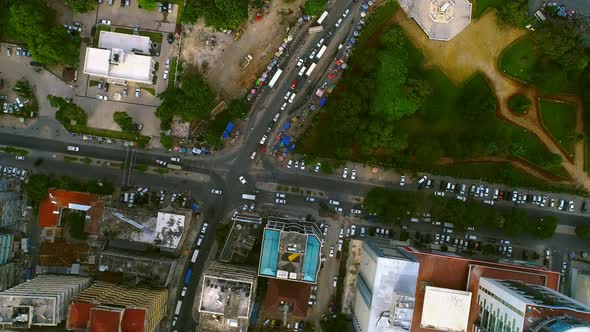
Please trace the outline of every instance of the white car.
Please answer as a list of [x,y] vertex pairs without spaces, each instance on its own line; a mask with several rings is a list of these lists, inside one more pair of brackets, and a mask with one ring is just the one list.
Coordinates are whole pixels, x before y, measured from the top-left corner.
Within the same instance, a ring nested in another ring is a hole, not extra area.
[[342,18],[341,18],[336,22],[335,27],[339,27],[342,22]]
[[261,145],[264,144],[268,137],[266,136],[268,135],[265,135],[261,138],[260,143]]
[[97,95],[97,99],[105,101],[109,99],[108,98],[106,95]]
[[340,213],[344,210],[340,207],[336,207],[334,208],[335,212]]
[[208,227],[208,223],[204,223],[201,230],[201,233],[204,234],[207,232]]
[[223,194],[222,193],[222,191],[218,189],[213,189],[212,188],[211,193],[219,195]]
[[293,161],[291,160],[289,160],[287,164],[287,168],[291,169],[290,168],[292,167]]
[[282,199],[277,199],[274,201],[278,204],[286,204],[286,200]]
[[25,159],[24,156],[20,155],[16,155],[16,160],[24,160]]
[[318,173],[321,167],[321,163],[318,162],[314,168],[314,172]]
[[355,209],[351,209],[351,214],[360,214],[362,213],[361,210]]
[[69,146],[71,145],[67,146],[67,151],[79,152],[77,151],[79,151],[79,147],[77,146]]
[[351,225],[350,228],[350,234],[351,236],[355,236],[356,230],[356,225]]
[[299,68],[303,65],[304,61],[303,59],[299,59],[296,65],[297,68]]
[[100,24],[107,25],[111,25],[111,21],[106,19],[101,19],[97,22]]
[[254,153],[253,151],[251,155],[250,158],[251,159],[253,160],[255,157],[257,152],[255,150]]
[[440,191],[435,191],[434,194],[436,196],[441,196],[441,197],[445,196],[445,193]]
[[283,111],[287,108],[288,104],[288,102],[286,102],[282,104],[281,109]]
[[494,201],[492,200],[484,200],[483,203],[489,205],[494,205]]
[[348,177],[348,168],[345,168],[343,169],[342,178],[345,179]]
[[322,45],[323,45],[325,41],[324,38],[321,38],[316,45],[319,49]]
[[305,170],[305,162],[306,161],[302,160],[300,165],[300,169],[303,170]]
[[406,178],[403,174],[400,178],[400,186],[404,186],[405,184]]
[[343,18],[347,17],[348,13],[349,15],[350,10],[348,9],[346,9],[343,14],[342,16]]
[[247,182],[244,176],[240,176],[239,179],[240,182],[245,185]]
[[279,198],[285,198],[285,194],[281,193],[276,193],[276,197]]
[[333,288],[336,288],[337,286],[338,278],[339,277],[335,276],[333,278],[333,285],[332,283]]
[[181,158],[180,160],[180,157],[172,157],[169,159],[173,162],[180,162]]
[[354,180],[356,179],[356,169],[353,169],[351,173],[351,179]]
[[335,253],[334,247],[335,246],[330,246],[329,257],[334,257],[334,251]]
[[167,162],[162,160],[158,160],[157,158],[156,162],[158,165],[165,166],[167,165]]
[[285,94],[284,99],[287,100],[288,100],[292,93],[293,92],[289,91]]
[[168,70],[165,70],[163,75],[163,79],[166,80],[168,79]]
[[335,206],[339,205],[339,201],[333,200],[329,200],[329,204],[332,205],[337,205]]
[[315,197],[306,197],[306,201],[310,202],[314,202],[316,201]]
[[185,296],[187,291],[187,287],[186,286],[182,288],[180,296],[183,297]]
[[276,114],[273,118],[273,122],[277,122],[278,119],[280,115],[280,113],[276,113]]
[[569,201],[569,211],[572,212],[574,211],[574,203],[573,201]]
[[136,88],[135,91],[135,97],[140,97],[141,95],[140,89],[138,88]]

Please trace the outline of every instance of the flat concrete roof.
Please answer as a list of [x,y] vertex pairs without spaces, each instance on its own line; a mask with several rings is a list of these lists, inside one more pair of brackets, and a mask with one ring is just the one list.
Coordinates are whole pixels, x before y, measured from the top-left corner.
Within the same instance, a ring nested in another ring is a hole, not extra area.
[[102,49],[88,47],[86,50],[85,60],[84,67],[84,73],[95,76],[108,76],[109,72],[110,63],[109,63],[111,51]]
[[126,80],[149,84],[152,84],[152,65],[154,62],[151,56],[139,55],[131,53],[124,53],[120,54],[120,61],[117,65],[110,62],[111,50],[106,50],[88,47],[86,51],[84,67],[84,73],[93,76]]
[[421,327],[442,331],[457,332],[466,332],[468,326],[471,302],[471,292],[436,287],[426,286],[424,300],[421,323]]
[[124,50],[126,52],[140,51],[147,54],[150,54],[150,48],[151,42],[149,37],[144,36],[120,33],[114,32],[104,31],[100,31],[98,48],[110,49],[108,50],[115,48]]
[[471,21],[472,4],[467,0],[398,0],[400,6],[409,17],[414,19],[431,39],[436,40],[448,41],[454,37],[467,27]]
[[185,215],[162,212],[158,212],[157,218],[156,231],[156,239],[161,240],[159,245],[163,247],[173,248],[177,248],[180,241],[184,233],[185,225]]

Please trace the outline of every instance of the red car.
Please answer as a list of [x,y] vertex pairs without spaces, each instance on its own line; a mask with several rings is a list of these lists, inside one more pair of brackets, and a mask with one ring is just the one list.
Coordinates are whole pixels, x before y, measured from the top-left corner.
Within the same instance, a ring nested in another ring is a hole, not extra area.
[[299,80],[294,80],[291,84],[291,89],[295,89],[297,87],[298,81]]

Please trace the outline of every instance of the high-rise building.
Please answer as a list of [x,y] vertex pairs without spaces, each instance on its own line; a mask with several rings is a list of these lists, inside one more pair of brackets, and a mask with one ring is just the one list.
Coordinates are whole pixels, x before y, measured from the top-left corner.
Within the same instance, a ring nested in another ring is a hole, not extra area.
[[0,179],[0,227],[5,226],[11,225],[17,223],[20,219],[20,202],[18,190],[16,181],[9,179]]
[[212,262],[210,266],[206,271],[202,280],[200,301],[199,308],[201,315],[200,323],[203,329],[207,331],[214,331],[218,330],[225,331],[229,330],[243,332],[247,331],[255,294],[257,274],[255,268]]
[[356,281],[356,296],[352,306],[353,320],[356,330],[360,332],[392,331],[409,331],[412,323],[418,274],[420,265],[414,256],[401,248],[392,245],[387,241],[380,241],[376,238],[369,241],[363,241],[359,269]]
[[[479,330],[492,332],[547,331],[590,331],[590,308],[585,305],[551,289],[544,286],[525,283],[521,281],[480,278],[477,299],[479,306],[479,321],[476,325]],[[573,327],[585,327],[585,330],[577,330]]]
[[69,312],[67,320],[67,329],[73,331],[120,331],[153,332],[166,314],[166,302],[168,298],[168,291],[164,289],[158,289],[143,287],[126,287],[112,283],[98,282],[89,288],[77,295],[69,305]]
[[13,234],[8,234],[0,233],[0,291],[3,291],[11,287],[15,286],[18,281],[16,274],[19,269],[16,263],[10,261],[14,256],[16,250],[14,238]]
[[76,276],[54,275],[42,275],[36,278],[0,293],[0,327],[11,328],[29,328],[32,326],[56,326],[63,322],[66,316],[68,305],[72,298],[90,285],[90,278]]

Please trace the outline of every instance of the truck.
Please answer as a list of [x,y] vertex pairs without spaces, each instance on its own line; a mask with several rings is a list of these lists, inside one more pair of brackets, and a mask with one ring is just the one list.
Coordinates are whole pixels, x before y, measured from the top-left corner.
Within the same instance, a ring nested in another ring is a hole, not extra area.
[[308,30],[308,31],[310,34],[313,33],[317,33],[323,31],[323,26],[319,25],[318,26],[310,27]]
[[322,45],[322,46],[316,56],[317,59],[320,59],[323,55],[325,52],[327,48],[326,45]]
[[317,22],[318,25],[321,25],[322,23],[328,15],[328,12],[326,11],[324,11],[318,19]]
[[182,301],[180,300],[176,302],[178,303],[177,304],[175,308],[175,315],[179,315],[180,313],[180,312],[182,305]]
[[177,170],[182,170],[182,166],[180,165],[168,163],[167,166],[167,168]]
[[189,268],[186,273],[184,278],[184,282],[187,286],[189,284],[192,274],[192,270],[193,269]]
[[306,73],[307,74],[305,75],[309,77],[313,71],[316,66],[316,63],[312,63]]
[[253,59],[251,55],[249,54],[245,56],[240,63],[240,65],[241,69],[245,69],[251,62]]
[[242,199],[248,200],[252,200],[252,201],[256,200],[256,196],[255,195],[247,194],[242,194]]
[[195,249],[192,255],[191,260],[192,263],[195,263],[198,257],[199,251],[198,249]]
[[269,83],[269,87],[272,89],[278,80],[282,73],[282,70],[280,69],[278,69],[276,73],[274,75]]

